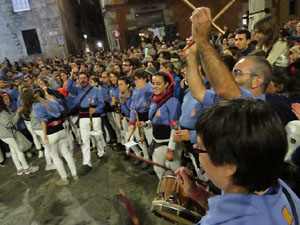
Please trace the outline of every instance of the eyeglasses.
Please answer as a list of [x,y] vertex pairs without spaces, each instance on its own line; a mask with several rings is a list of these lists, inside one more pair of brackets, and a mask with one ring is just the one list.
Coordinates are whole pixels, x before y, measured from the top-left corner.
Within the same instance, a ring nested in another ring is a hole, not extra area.
[[124,66],[129,66],[131,65],[125,64],[121,65]]
[[193,147],[193,151],[195,154],[208,153],[206,150],[200,149],[198,144],[194,144]]
[[233,76],[240,77],[245,75],[256,76],[258,76],[256,74],[252,73],[245,73],[238,69],[236,69],[232,71]]

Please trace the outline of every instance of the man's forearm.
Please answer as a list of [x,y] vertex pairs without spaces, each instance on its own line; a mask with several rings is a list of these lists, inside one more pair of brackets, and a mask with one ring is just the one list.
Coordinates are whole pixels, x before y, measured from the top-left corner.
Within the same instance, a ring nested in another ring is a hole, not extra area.
[[206,87],[205,87],[198,71],[198,68],[196,56],[192,55],[188,55],[187,58],[187,70],[186,75],[188,79],[188,84],[191,91],[193,97],[197,99],[199,102],[203,103],[204,95],[205,95]]
[[197,48],[200,54],[201,59],[204,70],[208,79],[209,79],[210,83],[215,90],[218,96],[224,99],[232,98],[241,96],[241,92],[234,79],[231,73],[220,58],[218,54],[215,49],[211,45],[208,40],[206,41],[203,40],[197,43]]

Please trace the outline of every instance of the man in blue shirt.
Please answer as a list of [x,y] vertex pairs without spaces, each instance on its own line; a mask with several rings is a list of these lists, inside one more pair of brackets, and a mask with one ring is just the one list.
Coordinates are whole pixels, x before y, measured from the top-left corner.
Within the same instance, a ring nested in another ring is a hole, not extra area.
[[252,224],[263,225],[281,225],[285,224],[296,225],[300,211],[300,200],[295,194],[279,177],[284,169],[284,158],[287,151],[287,137],[284,127],[281,123],[277,114],[271,106],[264,101],[251,99],[233,99],[214,104],[203,112],[198,119],[196,126],[198,138],[198,146],[193,150],[198,153],[200,162],[209,178],[218,188],[222,190],[222,194],[214,197],[199,186],[197,186],[191,178],[194,174],[186,168],[179,168],[176,172],[178,180],[188,195],[200,204],[207,212],[198,224],[203,225],[225,224],[232,225],[248,225]]
[[[83,167],[79,170],[78,174],[83,176],[90,172],[92,168],[91,160],[90,143],[90,138],[94,137],[97,147],[98,157],[103,157],[104,153],[105,142],[102,134],[101,123],[101,117],[104,113],[103,109],[105,104],[104,103],[102,94],[100,90],[96,87],[92,87],[89,83],[89,76],[84,72],[79,72],[78,85],[74,86],[73,83],[73,79],[72,74],[67,82],[66,90],[70,92],[76,97],[76,101],[79,106],[79,121],[80,131],[82,142],[83,163]],[[90,122],[90,115],[92,115],[93,131]]]

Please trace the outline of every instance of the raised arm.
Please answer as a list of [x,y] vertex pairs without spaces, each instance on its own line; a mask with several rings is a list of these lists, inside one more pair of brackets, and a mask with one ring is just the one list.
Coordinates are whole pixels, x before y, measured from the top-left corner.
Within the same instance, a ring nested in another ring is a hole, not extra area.
[[[186,75],[189,87],[191,91],[192,96],[200,102],[203,103],[204,96],[206,91],[206,88],[203,82],[199,73],[198,68],[196,56],[197,51],[196,44],[193,44],[190,48],[186,50],[187,60],[187,70]],[[193,40],[191,39],[187,41],[189,43]]]
[[211,12],[209,8],[202,7],[196,9],[193,13],[191,17],[192,25],[192,35],[195,42],[201,58],[202,64],[206,73],[207,78],[209,79],[210,83],[216,92],[218,96],[224,99],[232,98],[241,96],[241,92],[233,77],[231,73],[222,61],[219,56],[217,52],[214,48],[210,43],[208,38],[211,28],[212,20],[211,16]]

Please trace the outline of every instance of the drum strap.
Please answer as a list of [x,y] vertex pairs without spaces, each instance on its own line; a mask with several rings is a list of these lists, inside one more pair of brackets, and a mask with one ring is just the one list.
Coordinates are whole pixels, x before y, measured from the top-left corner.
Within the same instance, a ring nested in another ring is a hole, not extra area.
[[286,197],[289,203],[292,210],[293,217],[295,221],[295,225],[299,225],[298,215],[297,214],[295,205],[290,194],[285,187],[282,186],[282,190]]

